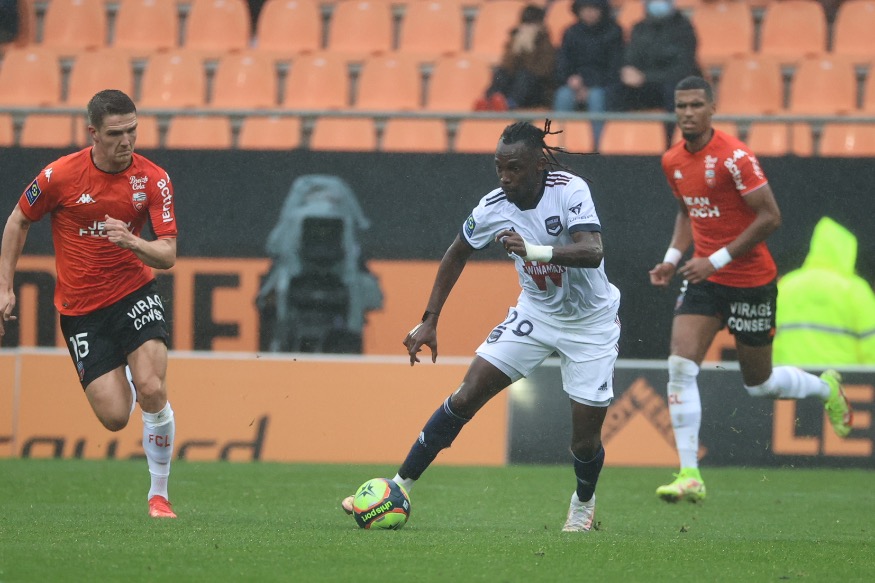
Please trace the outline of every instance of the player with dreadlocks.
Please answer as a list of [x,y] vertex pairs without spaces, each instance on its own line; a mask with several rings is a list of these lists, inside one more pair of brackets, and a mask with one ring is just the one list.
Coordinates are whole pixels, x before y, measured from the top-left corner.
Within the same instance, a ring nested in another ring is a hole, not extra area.
[[[507,126],[501,136],[494,156],[500,186],[482,198],[443,257],[422,320],[404,339],[411,365],[420,361],[418,353],[427,345],[434,363],[439,355],[436,329],[442,308],[472,253],[497,241],[515,262],[522,291],[515,306],[510,308],[507,317],[492,330],[479,348],[459,388],[434,411],[393,480],[409,491],[442,449],[449,447],[466,423],[494,396],[515,381],[528,376],[552,353],[559,353],[564,388],[570,399],[572,425],[571,452],[577,482],[563,530],[575,532],[589,531],[593,523],[596,485],[605,457],[600,435],[608,406],[613,398],[613,370],[618,353],[620,293],[605,276],[600,224],[589,189],[584,179],[564,170],[548,171],[547,167],[558,164],[544,139],[549,133],[549,120],[543,130],[523,121]],[[351,514],[354,497],[347,497],[341,505]]]

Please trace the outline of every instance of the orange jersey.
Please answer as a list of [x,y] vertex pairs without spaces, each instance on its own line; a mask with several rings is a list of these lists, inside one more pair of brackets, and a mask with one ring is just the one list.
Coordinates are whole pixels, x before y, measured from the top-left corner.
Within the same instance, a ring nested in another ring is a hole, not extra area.
[[152,271],[132,251],[121,248],[108,240],[105,228],[105,215],[126,222],[133,234],[139,235],[147,219],[151,220],[152,230],[158,238],[175,238],[177,233],[172,186],[167,172],[142,156],[134,153],[131,165],[125,171],[113,174],[101,171],[93,164],[90,147],[63,157],[43,169],[21,196],[18,204],[26,217],[36,222],[49,213],[51,217],[52,233],[56,259],[57,281],[54,304],[61,314],[73,316],[83,315],[112,304],[154,279]]
[[[767,184],[767,180],[756,158],[743,142],[719,130],[715,130],[712,139],[700,152],[692,153],[686,150],[682,141],[674,145],[662,156],[662,168],[675,197],[685,204],[691,223],[695,257],[707,257],[736,239],[755,220],[755,213],[744,201],[744,196]],[[734,287],[755,287],[769,284],[777,275],[776,265],[764,241],[744,255],[736,258],[708,278],[711,282]]]

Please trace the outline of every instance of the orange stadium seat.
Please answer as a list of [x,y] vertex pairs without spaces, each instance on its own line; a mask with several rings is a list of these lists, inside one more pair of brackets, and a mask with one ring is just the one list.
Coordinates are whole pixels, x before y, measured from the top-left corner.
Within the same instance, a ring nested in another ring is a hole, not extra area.
[[244,109],[270,108],[278,106],[278,95],[277,74],[274,60],[264,55],[249,52],[227,54],[220,59],[213,79],[211,107],[222,109]]
[[154,115],[137,115],[137,136],[135,145],[137,149],[157,149],[160,145],[160,133],[157,119]]
[[741,58],[732,58],[725,62],[722,71],[717,98],[717,112],[727,114],[776,114],[784,110],[784,88],[781,68],[777,60],[753,56]]
[[318,51],[321,47],[322,39],[322,13],[320,3],[316,0],[268,0],[262,7],[258,15],[257,28],[257,50],[283,56],[290,57],[297,53]]
[[456,132],[453,151],[460,153],[473,153],[494,154],[500,137],[505,128],[513,122],[513,120],[493,119],[474,119],[468,118],[460,121]]
[[575,120],[566,120],[568,121],[556,122],[552,129],[563,131],[557,136],[549,136],[546,142],[550,145],[557,145],[571,152],[595,152],[595,147],[591,121]]
[[11,114],[3,113],[0,116],[0,147],[9,147],[14,145],[14,123]]
[[43,20],[42,35],[42,45],[48,47],[56,49],[65,56],[79,50],[94,49],[106,46],[108,25],[107,11],[103,0],[52,0],[48,3]]
[[545,20],[545,24],[550,34],[551,41],[556,47],[560,46],[565,32],[568,27],[576,23],[577,19],[571,9],[574,0],[554,0],[547,8]]
[[227,116],[195,116],[179,115],[172,118],[168,127],[164,147],[171,149],[229,149],[232,145],[232,132],[230,120]]
[[800,156],[811,156],[813,152],[813,143],[810,128],[807,124],[800,123],[796,124],[768,122],[757,122],[751,124],[746,141],[751,150],[758,156],[784,156],[790,154]]
[[370,57],[364,64],[358,80],[357,94],[354,107],[361,110],[411,110],[420,108],[422,101],[422,75],[417,59],[404,53]]
[[387,121],[383,133],[380,150],[388,152],[410,152],[439,153],[446,152],[448,148],[448,140],[445,122],[440,119],[414,119],[394,118]]
[[65,114],[61,115],[49,114],[30,114],[24,120],[19,143],[20,147],[39,148],[74,148],[74,125],[77,121],[76,116]]
[[437,111],[471,111],[477,98],[482,96],[491,82],[492,70],[487,61],[476,57],[461,56],[455,57],[439,58],[432,71],[428,87],[428,95],[426,105],[426,110]]
[[61,72],[57,53],[52,50],[36,46],[10,48],[5,52],[0,69],[0,106],[22,106],[41,107],[58,105],[61,99]]
[[284,82],[283,99],[282,106],[290,109],[340,109],[348,106],[350,102],[350,77],[348,63],[345,57],[331,53],[320,53],[311,55],[299,55],[292,63]]
[[150,58],[143,74],[139,107],[144,108],[191,108],[204,106],[206,97],[206,84],[203,58],[199,55],[185,50],[177,50],[166,53],[157,53]]
[[820,141],[820,155],[836,157],[875,157],[875,124],[829,123],[824,125]]
[[119,89],[134,98],[134,74],[130,59],[126,53],[111,49],[102,49],[97,51],[83,51],[76,56],[69,76],[66,103],[71,106],[84,108],[95,93],[105,89]]
[[402,22],[399,40],[398,51],[408,55],[417,55],[422,58],[435,58],[439,56],[459,53],[464,49],[465,22],[461,2],[457,0],[418,0],[407,3]]
[[751,10],[747,3],[719,1],[706,3],[696,7],[691,19],[698,41],[697,51],[699,60],[704,67],[720,66],[729,58],[745,56],[754,51],[754,22]]
[[243,50],[249,46],[251,20],[248,5],[245,0],[192,0],[186,21],[184,41],[182,46],[189,50],[196,50],[209,57],[217,57],[227,52]]
[[176,0],[120,0],[114,26],[114,35],[111,46],[115,50],[122,50],[135,57],[147,57],[151,52],[174,49],[178,46],[179,36],[179,12]]
[[327,47],[328,51],[345,54],[357,58],[369,55],[390,52],[393,48],[393,18],[391,6],[386,0],[348,0],[336,3],[330,20]]
[[875,8],[875,0],[845,0],[838,9],[833,27],[833,42],[832,51],[834,55],[852,58],[856,63],[869,62],[875,59]]
[[519,22],[521,11],[526,4],[524,0],[490,0],[479,3],[473,27],[470,50],[471,54],[487,59],[493,63],[498,63],[502,56],[510,32]]
[[610,120],[605,123],[600,139],[599,153],[609,155],[649,155],[662,154],[666,149],[666,128],[662,122],[652,121],[634,121]]
[[243,120],[238,138],[238,148],[253,150],[290,150],[300,147],[301,131],[301,121],[298,117],[284,116],[248,116]]
[[322,117],[316,120],[310,140],[309,148],[313,150],[346,151],[375,151],[377,146],[374,122],[370,118]]
[[776,57],[785,63],[793,63],[804,57],[821,55],[826,51],[827,31],[827,23],[822,5],[816,0],[780,0],[769,3],[761,23],[759,53],[764,56]]
[[788,111],[795,114],[820,115],[849,114],[856,111],[856,75],[852,62],[839,58],[805,59],[798,64],[792,81]]

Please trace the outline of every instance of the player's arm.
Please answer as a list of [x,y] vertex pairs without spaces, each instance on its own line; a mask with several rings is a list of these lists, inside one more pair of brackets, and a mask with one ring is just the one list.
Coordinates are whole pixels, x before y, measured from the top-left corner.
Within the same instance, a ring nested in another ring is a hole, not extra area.
[[496,235],[496,241],[500,242],[506,251],[515,254],[528,260],[555,264],[569,267],[588,268],[595,268],[599,266],[604,256],[601,234],[596,231],[576,231],[571,234],[572,244],[560,247],[535,245],[524,240],[519,233],[509,230],[503,230]]
[[662,287],[667,285],[675,274],[678,263],[692,243],[692,229],[687,208],[683,201],[678,199],[678,207],[671,242],[662,261],[656,264],[649,272],[650,280],[653,285]]
[[16,302],[13,287],[14,273],[25,243],[29,229],[32,223],[21,210],[17,203],[7,221],[0,245],[0,336],[5,335],[5,322],[17,319],[12,315]]
[[117,219],[112,218],[106,215],[105,228],[109,241],[122,248],[131,250],[142,262],[150,267],[158,269],[169,269],[176,263],[176,238],[171,237],[161,238],[150,241],[133,234],[128,228],[127,224]]
[[440,264],[422,322],[407,334],[403,342],[408,351],[411,366],[420,360],[417,355],[423,345],[429,346],[432,354],[432,362],[435,362],[438,354],[436,327],[442,308],[474,250],[472,246],[458,234],[443,257]]
[[691,282],[696,283],[703,281],[722,267],[729,263],[732,259],[746,254],[758,244],[766,240],[781,224],[781,214],[773,193],[769,185],[765,184],[759,188],[745,195],[743,200],[755,212],[755,218],[750,225],[725,247],[708,257],[690,259],[679,271],[682,275]]

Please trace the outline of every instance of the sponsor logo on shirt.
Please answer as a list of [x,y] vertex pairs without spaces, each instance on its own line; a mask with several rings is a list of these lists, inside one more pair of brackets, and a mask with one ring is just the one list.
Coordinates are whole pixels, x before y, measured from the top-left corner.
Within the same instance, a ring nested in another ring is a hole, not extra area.
[[703,218],[720,217],[720,212],[718,205],[712,205],[709,197],[704,197],[684,196],[683,201],[687,207],[689,216],[697,218]]
[[679,180],[683,179],[683,176],[680,170],[679,169],[675,169],[674,174],[673,176],[675,180]]
[[706,155],[704,162],[705,164],[705,181],[708,186],[713,188],[716,184],[716,172],[715,170],[718,159],[716,156]]
[[140,191],[145,189],[148,178],[147,176],[140,177],[132,176],[130,179],[132,190],[136,191]]
[[46,169],[45,168],[44,174],[46,178],[47,182],[50,182],[51,174],[53,173],[53,169],[51,167]]
[[33,206],[41,194],[41,191],[38,183],[35,179],[32,184],[28,188],[25,192],[26,198],[30,206]]
[[95,201],[90,194],[91,193],[82,193],[77,201],[77,204],[93,204],[96,202]]
[[577,215],[581,212],[582,203],[578,203],[578,204],[570,208],[569,210],[572,214]]

